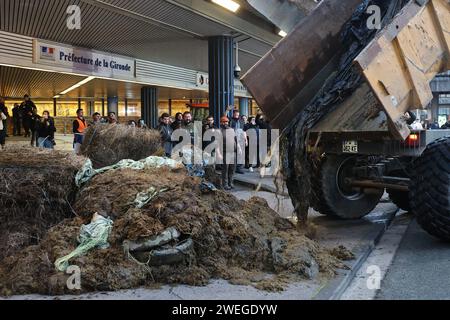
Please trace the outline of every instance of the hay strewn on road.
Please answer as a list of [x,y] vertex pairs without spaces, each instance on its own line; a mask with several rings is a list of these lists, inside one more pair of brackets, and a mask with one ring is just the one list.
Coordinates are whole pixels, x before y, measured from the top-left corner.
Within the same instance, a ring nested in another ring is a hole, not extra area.
[[120,124],[115,125],[103,124],[97,124],[86,129],[81,151],[84,156],[89,157],[92,161],[94,168],[99,168],[112,165],[123,159],[141,160],[156,153],[161,147],[161,139],[158,131],[138,128]]

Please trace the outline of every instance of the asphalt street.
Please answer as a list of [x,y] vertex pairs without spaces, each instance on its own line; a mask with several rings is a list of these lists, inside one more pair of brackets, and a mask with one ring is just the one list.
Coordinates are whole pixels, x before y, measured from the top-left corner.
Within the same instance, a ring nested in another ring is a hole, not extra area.
[[407,229],[384,279],[381,284],[381,288],[377,294],[376,299],[386,300],[433,299],[450,299],[450,244],[438,240],[427,234],[414,220]]

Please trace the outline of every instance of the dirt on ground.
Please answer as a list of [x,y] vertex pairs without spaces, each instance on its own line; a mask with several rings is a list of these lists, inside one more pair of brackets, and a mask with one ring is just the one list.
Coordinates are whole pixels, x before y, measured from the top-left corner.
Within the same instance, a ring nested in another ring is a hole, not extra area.
[[[16,251],[0,262],[0,293],[5,295],[37,293],[46,294],[59,294],[135,288],[141,286],[152,286],[159,283],[170,284],[180,283],[192,285],[206,285],[211,278],[223,278],[235,283],[247,283],[265,290],[281,290],[291,281],[301,279],[313,279],[319,276],[332,276],[337,268],[346,268],[341,260],[314,241],[308,238],[289,221],[281,217],[269,207],[264,199],[254,197],[248,201],[239,200],[232,195],[222,191],[204,193],[200,187],[201,180],[187,175],[184,170],[156,169],[137,170],[121,169],[99,174],[78,191],[73,207],[78,216],[63,221],[49,230],[38,244]],[[181,234],[183,239],[191,238],[194,243],[193,249],[182,262],[171,265],[150,266],[138,262],[131,253],[124,252],[123,244],[125,240],[137,241],[146,239],[159,234],[169,227],[175,227]],[[93,249],[85,255],[71,260],[69,264],[81,267],[81,289],[75,291],[67,289],[66,282],[70,275],[55,270],[54,263],[56,259],[68,254],[77,247],[77,236],[82,224],[88,223],[94,211],[108,216],[115,221],[109,239],[110,247],[106,249]],[[146,190],[151,186],[163,191],[141,209],[136,208],[133,202],[139,192]]]
[[7,147],[9,148],[0,152],[0,261],[5,257],[12,254],[29,245],[39,243],[47,230],[64,219],[73,215],[70,204],[74,201],[76,190],[73,177],[85,159],[67,153],[27,147]]

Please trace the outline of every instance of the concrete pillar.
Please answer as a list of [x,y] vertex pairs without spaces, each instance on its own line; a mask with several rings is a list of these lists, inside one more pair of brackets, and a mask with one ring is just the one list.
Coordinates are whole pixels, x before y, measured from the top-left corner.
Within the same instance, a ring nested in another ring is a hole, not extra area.
[[158,89],[155,87],[143,87],[141,90],[141,117],[147,125],[148,127],[152,128],[156,128],[158,124]]
[[239,110],[241,115],[246,115],[248,118],[249,114],[249,99],[245,97],[240,97],[239,100]]
[[108,115],[110,112],[115,112],[115,113],[118,118],[118,104],[119,102],[118,97],[108,97],[107,100],[107,111]]
[[228,106],[234,104],[234,66],[233,43],[233,38],[229,36],[215,36],[208,39],[209,80],[209,113],[214,116],[216,125],[220,123],[220,118]]

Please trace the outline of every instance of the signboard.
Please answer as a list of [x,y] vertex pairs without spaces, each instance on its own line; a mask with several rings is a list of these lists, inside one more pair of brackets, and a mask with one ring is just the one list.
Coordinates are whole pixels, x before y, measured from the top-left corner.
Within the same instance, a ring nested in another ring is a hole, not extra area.
[[[197,72],[196,81],[196,86],[202,89],[207,90],[209,89],[209,76],[207,73]],[[251,96],[244,85],[238,80],[236,79],[235,78],[234,85],[235,96],[240,97],[246,97],[251,98]]]
[[35,64],[42,64],[52,66],[61,67],[75,73],[85,74],[94,76],[128,78],[135,78],[135,60],[128,58],[101,52],[93,50],[77,48],[53,43],[40,40],[34,40],[33,56]]
[[209,79],[208,74],[204,73],[197,72],[196,82],[196,86],[199,87],[206,89],[210,88],[209,87]]

